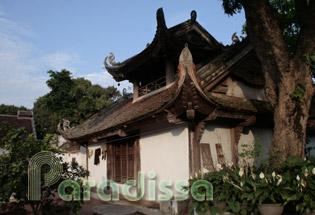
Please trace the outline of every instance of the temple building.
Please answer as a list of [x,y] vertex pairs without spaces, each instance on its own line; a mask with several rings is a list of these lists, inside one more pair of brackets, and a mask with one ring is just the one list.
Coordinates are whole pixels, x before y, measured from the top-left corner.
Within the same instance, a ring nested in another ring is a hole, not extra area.
[[[167,180],[171,181],[169,188],[174,194],[181,192],[174,185],[179,181],[188,180],[190,176],[200,172],[204,173],[216,170],[217,164],[238,163],[238,155],[242,150],[242,144],[252,145],[255,141],[261,143],[263,149],[267,153],[272,140],[273,128],[272,110],[265,97],[264,88],[265,82],[260,63],[251,44],[245,39],[238,41],[229,46],[222,45],[197,22],[197,13],[192,10],[190,19],[173,27],[168,28],[165,22],[163,10],[159,9],[157,13],[157,29],[154,39],[142,52],[122,62],[116,62],[113,54],[106,58],[104,63],[107,70],[117,82],[127,80],[133,84],[133,94],[124,96],[78,126],[63,128],[59,127],[59,131],[65,139],[81,148],[77,153],[77,160],[91,172],[90,178],[98,183],[104,180],[109,179],[121,184],[129,180],[137,179],[137,174],[140,170],[146,174],[146,180],[155,180],[156,187],[155,198],[145,193],[143,199],[157,202],[160,194],[159,183]],[[315,136],[310,136],[310,141],[315,143]],[[173,198],[169,200],[173,205],[177,203]],[[175,213],[180,213],[180,207],[176,207]],[[311,119],[315,118],[315,113],[311,113]],[[149,189],[148,182],[145,190]]]

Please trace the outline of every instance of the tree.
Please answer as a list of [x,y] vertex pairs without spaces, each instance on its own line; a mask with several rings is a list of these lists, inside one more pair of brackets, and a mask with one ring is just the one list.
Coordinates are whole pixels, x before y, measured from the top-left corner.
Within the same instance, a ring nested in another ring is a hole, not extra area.
[[17,114],[18,110],[27,110],[27,108],[23,106],[18,107],[13,105],[9,105],[1,104],[0,107],[0,114],[15,115]]
[[42,139],[46,133],[56,133],[56,129],[59,122],[63,119],[67,119],[74,125],[78,125],[97,112],[120,97],[120,92],[113,86],[103,88],[98,85],[92,85],[91,82],[83,78],[72,78],[70,72],[66,70],[62,70],[61,72],[49,71],[50,79],[46,82],[51,91],[45,95],[37,99],[34,105],[34,115],[37,134]]
[[266,83],[265,88],[266,97],[273,109],[274,127],[274,132],[270,152],[281,151],[281,161],[290,156],[304,157],[304,150],[306,139],[306,134],[307,122],[314,92],[314,84],[311,76],[312,72],[311,65],[315,63],[310,61],[315,52],[315,45],[314,41],[315,35],[315,0],[223,0],[223,8],[227,14],[232,15],[244,8],[246,20],[247,33],[250,41],[253,45],[257,55],[261,63]]
[[[47,151],[55,153],[61,153],[58,149],[52,147],[52,145],[57,139],[55,135],[47,135],[42,142],[35,140],[32,134],[28,135],[27,136],[25,128],[12,129],[7,122],[0,123],[0,132],[4,135],[0,139],[0,146],[6,150],[5,154],[0,155],[0,203],[9,202],[11,195],[19,202],[18,206],[22,208],[26,205],[30,205],[34,215],[39,214],[52,203],[52,198],[57,192],[58,185],[63,181],[61,180],[69,179],[79,181],[83,178],[89,175],[88,171],[76,163],[62,163],[61,158],[60,161],[63,167],[62,178],[56,184],[49,186],[44,186],[42,182],[41,197],[42,197],[40,201],[30,201],[28,198],[28,161],[37,153],[43,151]],[[71,202],[66,202],[62,204],[68,206],[62,208],[77,212],[80,207],[80,203],[75,202],[70,205]],[[44,176],[45,170],[45,166],[42,169],[42,177]],[[58,208],[54,208],[54,212],[58,210]]]

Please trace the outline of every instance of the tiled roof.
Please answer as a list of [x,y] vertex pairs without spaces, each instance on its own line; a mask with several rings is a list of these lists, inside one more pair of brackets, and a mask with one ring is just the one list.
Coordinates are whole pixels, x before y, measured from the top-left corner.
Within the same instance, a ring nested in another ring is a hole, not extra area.
[[16,129],[21,127],[25,127],[27,134],[29,134],[33,133],[33,121],[32,117],[24,117],[31,114],[28,112],[24,112],[26,115],[22,114],[22,116],[20,115],[21,117],[14,115],[8,115],[0,114],[0,123],[5,121],[9,123],[9,125]]
[[212,86],[211,84],[221,76],[231,73],[236,76],[251,84],[262,86],[264,85],[264,77],[262,73],[260,63],[258,59],[255,54],[253,47],[246,41],[235,44],[227,49],[220,55],[205,62],[196,65],[196,71],[201,85],[203,89],[208,90]]
[[216,103],[222,110],[230,111],[242,113],[253,113],[268,114],[272,113],[272,108],[269,103],[263,101],[251,99],[242,98],[231,96],[226,95],[214,96],[211,92],[207,92],[209,93],[206,93],[209,99]]
[[107,59],[115,58],[112,52],[110,57],[105,58],[104,64],[106,69],[113,77],[117,81],[128,80],[130,79],[130,75],[137,71],[137,68],[153,58],[151,57],[156,55],[160,52],[170,52],[176,55],[180,53],[185,43],[189,43],[191,52],[193,53],[196,61],[197,55],[202,58],[206,58],[217,55],[222,52],[223,46],[195,20],[190,19],[184,22],[170,28],[166,27],[163,11],[161,7],[157,12],[157,28],[155,36],[153,40],[143,51],[132,57],[122,62],[116,62],[112,61],[111,65],[107,64]]
[[175,97],[177,86],[176,82],[175,84],[170,85],[162,90],[151,95],[148,95],[133,102],[131,98],[122,98],[111,105],[105,108],[95,115],[90,118],[80,125],[76,127],[72,128],[67,132],[61,134],[67,139],[74,139],[86,137],[92,134],[96,134],[102,132],[115,127],[120,126],[132,121],[140,120],[141,118],[149,116],[157,112],[162,111],[164,106]]

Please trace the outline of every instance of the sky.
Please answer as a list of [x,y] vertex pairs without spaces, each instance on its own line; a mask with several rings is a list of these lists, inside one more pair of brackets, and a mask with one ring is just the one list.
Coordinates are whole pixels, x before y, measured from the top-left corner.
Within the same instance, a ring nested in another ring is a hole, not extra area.
[[111,51],[115,54],[116,62],[120,62],[139,53],[145,48],[146,44],[152,42],[156,31],[156,12],[158,8],[163,7],[167,28],[190,19],[191,10],[197,11],[197,20],[208,32],[225,45],[231,44],[231,36],[235,31],[239,36],[245,20],[243,12],[232,17],[224,14],[220,0],[132,0],[94,0],[90,1],[84,0],[0,0],[0,104],[32,107],[37,98],[44,95],[50,91],[46,84],[49,77],[47,70],[60,71],[65,68],[70,71],[73,77],[83,77],[89,80],[94,84],[98,84],[103,87],[114,86],[121,90],[131,85],[127,81],[117,84],[107,72],[103,64],[104,59]]

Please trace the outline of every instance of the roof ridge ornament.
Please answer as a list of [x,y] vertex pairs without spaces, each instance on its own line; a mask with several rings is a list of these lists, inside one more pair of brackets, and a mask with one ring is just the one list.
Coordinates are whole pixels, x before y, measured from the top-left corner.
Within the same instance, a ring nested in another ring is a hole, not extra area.
[[179,58],[179,64],[193,63],[193,60],[192,55],[188,47],[188,43],[185,43],[185,47],[182,51]]
[[197,14],[198,13],[194,10],[192,10],[190,16],[191,14],[191,21],[192,23],[196,22]]
[[[59,133],[64,133],[62,132],[66,133],[72,129],[72,127],[70,127],[70,121],[66,119],[62,119],[62,120],[61,124],[60,121],[57,126],[57,131],[59,131]],[[62,129],[61,127],[62,125]]]
[[113,53],[111,52],[110,51],[110,56],[105,57],[104,62],[105,67],[109,67],[109,65],[107,64],[107,60],[108,58],[108,62],[113,66],[116,66],[120,64],[120,62],[116,62],[115,59],[115,57]]
[[156,14],[157,24],[157,28],[166,28],[166,25],[164,15],[163,9],[162,7],[158,9]]

